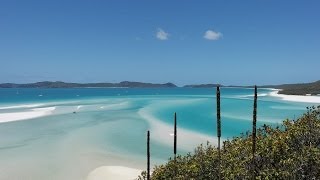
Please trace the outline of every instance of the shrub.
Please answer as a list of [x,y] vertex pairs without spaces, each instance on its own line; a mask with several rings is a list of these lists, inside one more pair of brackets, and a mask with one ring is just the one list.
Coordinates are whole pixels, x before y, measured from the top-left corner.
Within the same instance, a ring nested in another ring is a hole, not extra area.
[[[265,125],[257,130],[255,160],[252,162],[252,134],[248,132],[232,139],[223,142],[223,146],[221,150],[221,173],[222,179],[251,179],[252,168],[256,168],[256,179],[319,179],[320,175],[320,106],[316,107],[307,108],[307,112],[296,120],[285,120],[280,127],[273,127]],[[200,145],[195,149],[194,153],[183,156],[178,155],[176,159],[176,164],[172,158],[165,165],[156,166],[153,170],[151,180],[166,179],[218,179],[218,150],[208,143],[205,145]],[[138,179],[146,179],[143,173]]]

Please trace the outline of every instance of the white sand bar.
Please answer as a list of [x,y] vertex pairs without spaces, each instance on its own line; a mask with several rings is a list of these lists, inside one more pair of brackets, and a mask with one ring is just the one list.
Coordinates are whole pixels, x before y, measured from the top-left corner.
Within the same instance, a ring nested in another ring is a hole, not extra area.
[[288,95],[278,94],[279,90],[278,90],[271,92],[270,95],[271,96],[277,97],[283,99],[281,100],[296,102],[314,103],[320,103],[320,96],[310,96],[294,95]]
[[135,179],[141,174],[142,170],[131,168],[126,167],[122,166],[101,166],[90,172],[87,178],[87,180],[133,180]]
[[[153,140],[167,145],[170,146],[173,144],[173,126],[171,126],[163,122],[162,122],[156,118],[151,114],[147,106],[146,108],[139,109],[139,112],[140,116],[147,120],[149,122],[151,129],[151,135],[150,135]],[[180,138],[179,139],[177,143],[177,144],[179,148],[188,151],[193,151],[195,147],[202,143],[205,144],[209,141],[212,145],[217,145],[217,138],[189,130],[181,128],[180,127],[177,133]]]
[[18,105],[10,106],[0,107],[0,110],[11,109],[26,108],[33,108],[45,105],[43,104],[24,104],[22,105]]
[[13,121],[25,120],[40,117],[50,115],[55,109],[55,107],[48,107],[44,108],[36,108],[29,110],[31,111],[21,112],[16,112],[4,113],[0,113],[0,123],[8,122]]

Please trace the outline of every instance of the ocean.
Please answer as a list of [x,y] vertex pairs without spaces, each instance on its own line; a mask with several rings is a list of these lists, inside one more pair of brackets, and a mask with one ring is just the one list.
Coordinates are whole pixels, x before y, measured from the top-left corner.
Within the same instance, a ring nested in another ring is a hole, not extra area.
[[[0,179],[30,179],[34,180],[53,179],[86,179],[87,175],[96,168],[102,166],[123,166],[146,170],[146,132],[150,129],[151,137],[151,165],[158,165],[166,162],[173,154],[173,114],[177,112],[178,122],[178,154],[185,154],[193,151],[196,146],[207,141],[216,144],[216,108],[215,89],[207,88],[102,88],[75,88],[71,89],[0,89]],[[221,88],[222,139],[229,139],[251,130],[253,106],[253,89],[235,88]],[[270,95],[271,89],[258,89],[258,126],[265,124],[276,126],[280,125],[283,120],[297,118],[305,112],[307,107],[313,103],[291,102]]]

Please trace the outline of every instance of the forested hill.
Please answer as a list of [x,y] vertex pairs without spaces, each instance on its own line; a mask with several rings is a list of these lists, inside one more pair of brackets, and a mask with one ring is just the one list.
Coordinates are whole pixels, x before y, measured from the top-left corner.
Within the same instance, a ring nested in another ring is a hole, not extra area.
[[218,86],[223,86],[219,84],[194,84],[192,85],[186,85],[183,87],[188,88],[214,88]]
[[296,95],[305,95],[309,94],[312,95],[316,95],[320,94],[320,80],[315,82],[309,83],[291,84],[274,85],[262,86],[260,87],[267,87],[280,89],[282,90],[278,92],[281,94]]
[[[160,84],[153,83],[137,82],[124,81],[119,83],[70,83],[59,81],[51,82],[53,81],[42,81],[44,82],[28,83],[24,84],[6,83],[0,84],[0,88],[90,88],[88,87],[95,88],[113,88],[111,87],[118,88],[171,88],[178,87],[174,84],[169,82],[168,83]],[[281,94],[296,95],[316,95],[320,94],[320,80],[315,82],[309,83],[290,84],[274,85],[268,85],[258,86],[261,88],[271,88],[282,89],[278,92]],[[218,84],[199,84],[197,85],[187,85],[183,87],[192,88],[215,88],[216,86],[229,87],[250,88],[254,86],[225,86]]]
[[176,85],[172,83],[158,84],[151,83],[135,82],[125,81],[118,83],[69,83],[58,81],[54,82],[48,81],[43,81],[45,82],[30,83],[26,84],[22,84],[6,83],[0,84],[0,88],[86,88],[90,87],[95,88],[106,88],[110,87],[121,88],[168,88],[177,87]]
[[[267,85],[257,86],[260,88],[271,88],[282,89],[278,92],[281,94],[294,95],[316,95],[320,94],[320,80],[315,82],[309,83],[303,83],[291,84],[271,85]],[[214,88],[219,85],[219,86],[223,87],[227,87],[246,88],[252,88],[255,86],[243,86],[239,85],[235,86],[235,85],[226,86],[218,84],[197,84],[193,85],[186,85],[183,87],[194,88]]]

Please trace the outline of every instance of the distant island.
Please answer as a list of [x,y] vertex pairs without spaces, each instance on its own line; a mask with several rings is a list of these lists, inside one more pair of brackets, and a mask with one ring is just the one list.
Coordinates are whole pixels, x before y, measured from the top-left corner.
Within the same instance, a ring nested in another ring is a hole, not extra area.
[[58,81],[54,82],[48,81],[44,81],[42,82],[30,83],[26,84],[22,84],[6,83],[0,84],[0,88],[168,88],[177,87],[176,85],[172,83],[158,84],[151,83],[135,82],[125,81],[118,83],[69,83]]
[[[0,84],[0,88],[174,88],[179,87],[174,84],[169,82],[168,83],[160,84],[153,83],[137,82],[123,81],[119,83],[70,83],[59,81],[52,82],[50,81],[42,81],[44,82],[28,83],[24,84],[6,83]],[[294,95],[320,95],[320,80],[315,82],[309,83],[288,84],[276,85],[268,85],[258,86],[261,88],[271,88],[280,89],[279,94]],[[214,88],[218,86],[225,87],[250,88],[254,86],[237,86],[231,85],[227,86],[219,84],[194,84],[190,85],[186,85],[182,87],[187,88]]]
[[220,84],[196,84],[192,85],[186,85],[183,87],[188,88],[214,88],[218,86],[223,86]]

